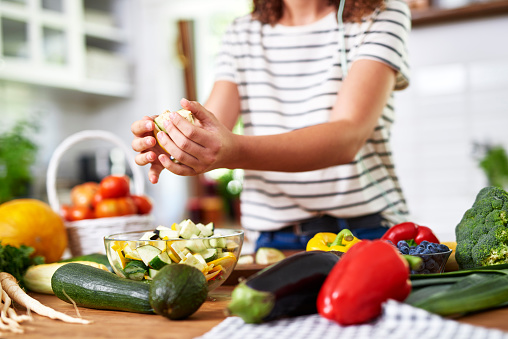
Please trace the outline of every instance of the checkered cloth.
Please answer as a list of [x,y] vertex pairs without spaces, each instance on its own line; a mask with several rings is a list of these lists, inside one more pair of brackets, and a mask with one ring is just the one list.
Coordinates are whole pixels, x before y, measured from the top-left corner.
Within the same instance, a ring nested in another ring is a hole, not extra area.
[[213,339],[222,338],[233,339],[237,338],[244,339],[274,338],[279,339],[325,339],[329,338],[352,339],[381,339],[385,338],[394,339],[420,339],[424,338],[443,339],[508,339],[508,334],[499,330],[485,328],[462,323],[441,317],[410,305],[390,300],[385,303],[382,316],[370,323],[352,326],[341,326],[316,314],[274,321],[262,324],[246,324],[240,317],[229,317],[205,334],[197,339]]

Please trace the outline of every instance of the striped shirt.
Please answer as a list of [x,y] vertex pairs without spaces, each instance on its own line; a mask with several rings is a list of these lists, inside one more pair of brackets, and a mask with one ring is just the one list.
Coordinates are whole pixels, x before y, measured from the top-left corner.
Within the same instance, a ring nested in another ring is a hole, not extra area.
[[[345,23],[345,46],[341,46],[336,14],[332,13],[312,24],[301,26],[290,26],[262,24],[248,15],[236,19],[225,33],[221,50],[217,57],[216,80],[226,80],[237,84],[241,100],[241,114],[245,135],[265,135],[282,133],[327,122],[343,80],[341,65],[341,52],[345,47],[349,67],[357,59],[370,59],[385,63],[397,71],[395,91],[408,86],[409,72],[406,42],[411,26],[410,11],[403,0],[387,0],[385,9],[375,11],[359,23]],[[247,229],[259,231],[276,230],[293,223],[324,214],[346,218],[381,212],[387,220],[395,221],[394,217],[408,214],[405,202],[394,168],[389,140],[391,126],[394,120],[393,94],[389,99],[375,129],[352,163],[318,170],[294,173],[246,170],[241,198],[242,226]],[[303,154],[300,161],[306,161]]]

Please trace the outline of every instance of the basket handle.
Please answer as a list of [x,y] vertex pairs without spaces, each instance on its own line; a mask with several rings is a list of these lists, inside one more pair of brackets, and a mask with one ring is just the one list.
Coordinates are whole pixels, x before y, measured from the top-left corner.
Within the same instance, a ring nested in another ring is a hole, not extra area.
[[47,173],[46,187],[50,206],[55,212],[60,213],[60,205],[56,191],[56,178],[58,166],[61,158],[66,151],[76,144],[88,140],[93,140],[100,139],[111,142],[121,148],[125,152],[127,162],[132,170],[133,176],[134,190],[135,194],[140,195],[144,194],[144,184],[142,171],[131,156],[130,157],[132,150],[127,147],[118,137],[110,132],[102,130],[85,130],[74,134],[65,139],[55,150],[49,162]]

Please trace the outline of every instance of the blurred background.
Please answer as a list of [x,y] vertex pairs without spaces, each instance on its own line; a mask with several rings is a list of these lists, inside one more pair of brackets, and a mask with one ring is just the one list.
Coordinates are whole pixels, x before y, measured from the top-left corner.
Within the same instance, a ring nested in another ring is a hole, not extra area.
[[[142,116],[159,114],[168,109],[177,111],[182,96],[204,102],[212,85],[214,57],[224,31],[233,18],[250,12],[250,0],[0,0],[0,200],[26,196],[47,200],[46,182],[48,165],[55,149],[68,137],[82,130],[106,130],[115,134],[130,148],[131,138],[130,124]],[[412,76],[410,88],[396,94],[397,119],[394,125],[392,146],[400,181],[414,222],[432,227],[443,241],[454,239],[454,228],[481,188],[490,184],[505,186],[508,166],[504,149],[508,144],[508,46],[508,0],[408,0],[412,9],[413,27],[409,42]],[[238,195],[241,191],[242,171],[217,170],[198,178],[182,178],[165,171],[157,185],[150,184],[145,176],[145,192],[153,199],[155,224],[169,225],[186,217],[215,222],[219,225],[238,225]],[[57,191],[64,202],[72,187],[86,181],[97,181],[109,173],[132,174],[123,152],[113,145],[98,140],[84,142],[69,149],[59,163],[56,184]]]

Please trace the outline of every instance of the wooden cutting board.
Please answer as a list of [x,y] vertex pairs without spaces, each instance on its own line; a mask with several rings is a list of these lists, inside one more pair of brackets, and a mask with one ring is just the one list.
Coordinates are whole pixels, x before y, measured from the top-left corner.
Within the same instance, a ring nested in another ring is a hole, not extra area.
[[[106,338],[124,339],[137,338],[173,338],[178,339],[195,338],[207,332],[226,318],[224,311],[230,299],[232,287],[220,287],[216,290],[211,292],[208,299],[195,314],[185,320],[173,321],[158,315],[152,315],[113,311],[96,310],[79,307],[79,311],[82,318],[93,321],[90,325],[68,324],[61,321],[48,319],[34,314],[32,322],[23,322],[24,334],[3,333],[0,338],[14,338],[23,339],[27,338],[40,339],[50,339],[91,338],[95,339]],[[69,315],[76,316],[76,311],[72,305],[64,302],[52,295],[47,295],[31,293],[32,296],[44,304]],[[26,314],[26,310],[18,305],[15,310],[20,314]]]

